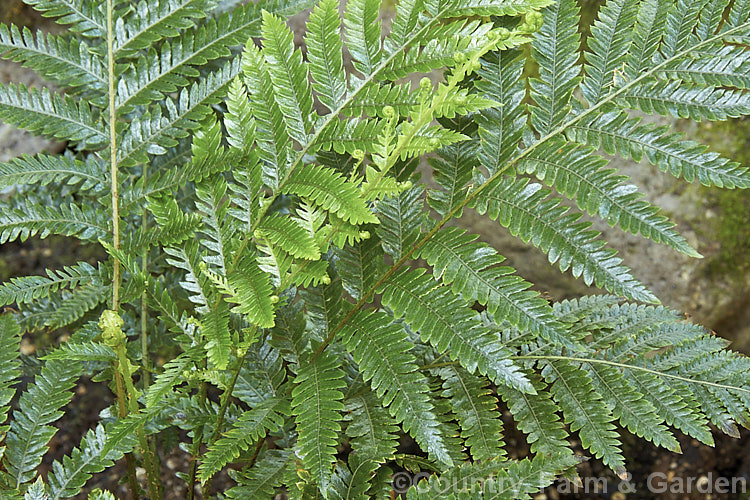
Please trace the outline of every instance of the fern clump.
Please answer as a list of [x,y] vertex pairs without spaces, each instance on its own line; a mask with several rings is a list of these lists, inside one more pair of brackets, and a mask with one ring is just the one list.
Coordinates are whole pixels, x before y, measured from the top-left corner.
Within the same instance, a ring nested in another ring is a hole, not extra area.
[[[292,498],[434,498],[440,483],[474,480],[463,493],[494,498],[525,498],[576,468],[568,437],[576,432],[585,451],[625,478],[627,465],[618,427],[677,453],[676,430],[712,445],[711,424],[732,435],[748,423],[750,363],[717,337],[660,305],[583,216],[591,215],[692,257],[701,256],[624,176],[608,165],[608,154],[649,161],[666,173],[710,186],[747,189],[750,179],[747,169],[663,128],[643,123],[631,111],[717,121],[750,114],[747,65],[750,7],[745,1],[611,0],[601,8],[581,63],[576,0],[403,0],[387,34],[379,22],[379,1],[347,0],[321,0],[312,7],[304,38],[306,52],[297,47],[283,17],[308,7],[307,3],[271,0],[245,6],[209,0],[97,1],[27,0],[30,5],[69,27],[64,35],[33,34],[13,26],[0,28],[1,55],[26,65],[58,84],[60,91],[29,89],[14,83],[0,87],[0,118],[21,128],[69,143],[66,155],[25,156],[0,165],[0,187],[19,186],[18,195],[0,203],[0,242],[59,234],[102,246],[110,257],[96,265],[81,263],[0,284],[0,306],[14,305],[18,312],[0,315],[0,407],[6,416],[0,485],[10,498],[66,498],[76,495],[90,478],[124,456],[131,495],[163,498],[160,459],[179,428],[190,464],[184,478],[190,499],[198,482],[209,495],[213,476],[227,468],[234,485],[222,493],[228,498],[271,498],[280,487]],[[551,264],[611,293],[550,304],[476,235],[449,224],[468,207],[488,217],[548,255]],[[36,473],[76,379],[86,373],[109,383],[116,398],[74,451],[42,478]],[[22,332],[70,328],[70,339],[40,356],[32,382],[11,409]],[[530,444],[531,456],[514,459],[502,439],[501,400]],[[415,486],[394,481],[403,470],[432,475]],[[426,186],[417,167],[424,157],[436,182]],[[441,71],[440,82],[412,77]],[[147,471],[143,485],[136,480],[136,464]],[[160,367],[151,360],[156,351],[167,357]],[[539,73],[528,77],[525,66],[534,61]],[[89,498],[110,498],[108,492],[94,491]]]

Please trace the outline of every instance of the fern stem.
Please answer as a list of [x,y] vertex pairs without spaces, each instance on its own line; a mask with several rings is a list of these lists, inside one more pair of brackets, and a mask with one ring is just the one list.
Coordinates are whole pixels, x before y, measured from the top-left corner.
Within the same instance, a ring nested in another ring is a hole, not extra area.
[[510,357],[507,359],[524,360],[556,360],[569,361],[583,363],[608,365],[619,368],[650,373],[657,376],[675,379],[687,383],[703,385],[726,390],[743,392],[750,394],[750,389],[734,386],[689,378],[659,371],[640,366],[616,362],[603,359],[574,357],[570,356],[540,355],[519,355]]
[[660,63],[616,91],[609,94],[598,103],[582,112],[538,140],[509,161],[482,184],[467,194],[466,198],[442,218],[434,227],[383,274],[349,311],[333,329],[312,356],[311,362],[315,360],[327,347],[341,328],[367,303],[376,290],[396,272],[446,224],[450,221],[496,180],[519,161],[550,139],[562,133],[569,127],[606,105],[640,82],[651,76],[673,61],[680,58],[704,45],[709,45],[718,40],[746,28],[745,23],[736,27],[713,36],[690,48],[680,52]]
[[[131,499],[136,500],[139,498],[139,493],[140,489],[137,480],[135,465],[135,461],[131,452],[125,455],[128,482],[131,493]],[[118,408],[120,418],[125,418],[128,412],[125,399],[126,399],[124,384],[120,372],[116,368],[113,370],[115,383]]]
[[[120,250],[119,205],[119,196],[117,154],[116,118],[115,98],[114,53],[113,47],[114,43],[113,36],[114,32],[112,0],[107,0],[107,36],[108,66],[109,130],[110,166],[112,214],[112,227],[113,249]],[[120,261],[114,256],[112,287],[112,299],[111,310],[119,311],[120,296],[119,292],[121,278],[120,273]]]

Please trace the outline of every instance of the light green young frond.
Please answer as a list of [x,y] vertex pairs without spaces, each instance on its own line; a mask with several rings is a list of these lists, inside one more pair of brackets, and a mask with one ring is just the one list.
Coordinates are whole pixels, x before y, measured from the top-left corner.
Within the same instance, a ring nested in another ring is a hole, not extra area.
[[567,132],[571,139],[603,149],[609,154],[617,154],[640,162],[644,156],[652,164],[657,166],[663,171],[691,182],[697,181],[706,186],[713,185],[726,188],[750,188],[750,175],[747,168],[722,157],[718,153],[709,152],[707,147],[693,141],[683,140],[681,135],[668,133],[668,127],[641,123],[640,118],[631,118],[625,113],[612,112],[599,115],[593,115],[573,125]]
[[643,196],[634,185],[623,184],[627,177],[615,174],[615,170],[606,168],[608,162],[604,157],[593,155],[593,149],[566,142],[559,138],[545,142],[520,162],[518,166],[519,172],[532,173],[546,184],[555,187],[558,192],[575,201],[580,209],[593,215],[597,213],[611,224],[617,224],[623,229],[667,245],[684,254],[695,257],[700,256],[674,228],[675,224],[658,213],[658,208],[641,199]]
[[477,314],[469,309],[470,304],[453,294],[445,287],[440,286],[420,269],[410,271],[404,270],[400,271],[386,281],[381,291],[383,304],[391,308],[398,317],[404,316],[414,331],[419,332],[422,340],[430,343],[439,354],[448,351],[449,356],[460,364],[471,373],[478,372],[489,377],[495,384],[511,386],[522,392],[534,392],[533,388],[523,372],[508,357],[511,353],[504,349],[498,335],[494,332],[484,327]]
[[25,67],[31,68],[42,76],[55,82],[60,86],[81,90],[103,93],[107,87],[104,67],[99,57],[95,56],[86,42],[72,37],[54,35],[38,31],[34,34],[27,28],[20,29],[14,25],[0,24],[0,54],[2,58],[21,63]]
[[81,148],[95,148],[104,144],[107,138],[96,109],[91,107],[85,100],[76,101],[70,97],[51,92],[47,89],[28,88],[24,85],[11,83],[7,85],[0,85],[0,119],[10,124],[47,137],[74,142]]
[[297,258],[303,259],[316,260],[320,258],[320,251],[312,235],[303,227],[292,218],[280,215],[272,215],[264,218],[259,225],[259,232],[261,237],[278,246],[284,251]]
[[563,344],[570,344],[561,327],[553,318],[551,307],[536,293],[528,290],[530,284],[514,274],[514,269],[498,265],[505,259],[488,246],[474,241],[478,236],[468,234],[457,228],[449,227],[441,230],[422,248],[421,255],[433,267],[435,275],[440,277],[445,284],[449,285],[453,293],[461,293],[466,300],[475,300],[486,306],[488,311],[500,323],[507,321],[523,330],[527,329],[544,338]]
[[72,396],[71,390],[78,375],[78,366],[76,362],[60,361],[49,361],[43,367],[40,374],[36,376],[34,381],[20,397],[18,409],[14,410],[9,432],[5,439],[6,450],[3,459],[3,465],[12,480],[11,488],[15,489],[34,478],[36,474],[36,470],[48,448],[48,443],[58,429],[51,425],[63,415],[61,408],[69,402]]
[[364,380],[368,381],[389,412],[431,457],[438,462],[450,465],[452,461],[438,428],[439,424],[434,412],[427,393],[429,389],[427,379],[417,371],[414,356],[409,352],[414,345],[408,340],[404,329],[396,324],[389,324],[388,316],[383,313],[371,313],[359,311],[344,324],[340,332],[345,347],[352,355]]
[[552,192],[535,183],[529,183],[528,179],[515,179],[507,177],[479,196],[474,207],[482,215],[486,214],[510,230],[511,234],[537,247],[548,255],[549,263],[558,263],[561,271],[570,270],[574,277],[582,277],[587,286],[592,284],[633,300],[649,302],[658,302],[657,298],[632,276],[630,271],[616,255],[616,250],[607,248],[598,231],[590,230],[591,223],[580,221],[581,215],[560,204],[561,200],[549,196]]
[[305,37],[307,48],[307,57],[309,62],[310,72],[315,81],[313,87],[318,94],[318,100],[330,110],[335,110],[347,91],[347,87],[344,77],[342,53],[341,22],[339,15],[339,0],[321,0],[311,14],[307,24],[307,33]]
[[317,483],[320,490],[325,493],[329,488],[336,451],[339,440],[338,434],[341,430],[342,413],[344,409],[342,389],[347,385],[343,379],[346,373],[339,367],[340,362],[334,355],[326,352],[302,365],[294,380],[295,387],[292,392],[292,412],[295,417],[295,422],[298,435],[297,446],[304,465]]
[[187,370],[197,352],[197,349],[191,348],[164,364],[162,373],[158,374],[146,394],[146,408],[152,408],[171,392],[174,387],[182,382],[183,371]]

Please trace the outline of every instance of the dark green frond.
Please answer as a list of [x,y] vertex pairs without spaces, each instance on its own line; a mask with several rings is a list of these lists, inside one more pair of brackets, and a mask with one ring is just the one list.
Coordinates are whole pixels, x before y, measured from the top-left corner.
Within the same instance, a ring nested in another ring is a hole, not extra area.
[[16,303],[29,303],[41,298],[47,297],[52,293],[64,288],[73,288],[83,285],[93,284],[102,285],[102,272],[84,261],[74,266],[69,266],[59,270],[47,270],[47,276],[27,276],[14,278],[0,285],[0,306]]
[[107,182],[104,166],[101,161],[92,156],[83,161],[77,160],[69,156],[39,154],[35,156],[25,155],[12,159],[6,163],[0,163],[0,189],[19,184],[28,184],[47,185],[51,183],[63,183],[74,186],[78,186],[81,191],[100,190]]
[[369,391],[346,399],[346,418],[349,422],[346,428],[346,435],[350,438],[353,449],[363,456],[377,461],[388,460],[392,458],[398,446],[398,427],[386,408],[382,406],[374,393]]
[[396,260],[400,259],[404,253],[412,248],[419,238],[424,217],[424,204],[422,198],[424,186],[415,186],[394,196],[380,201],[377,206],[380,223],[377,227],[376,232],[381,241],[384,251]]
[[267,450],[253,467],[240,473],[236,473],[233,477],[238,484],[226,492],[228,498],[242,500],[253,498],[271,498],[274,494],[277,487],[281,486],[287,469],[295,465],[295,455],[291,449]]
[[105,36],[106,32],[105,22],[106,16],[103,11],[103,4],[87,0],[26,0],[26,3],[46,17],[53,17],[58,24],[66,25],[69,30],[87,37],[100,37]]
[[68,236],[74,236],[81,240],[96,241],[101,238],[106,238],[109,232],[109,220],[102,211],[88,206],[81,207],[71,204],[67,206],[63,205],[59,208],[39,206],[26,206],[22,209],[12,209],[3,207],[3,212],[0,216],[0,244],[18,239],[23,241],[33,236],[44,238],[52,234]]

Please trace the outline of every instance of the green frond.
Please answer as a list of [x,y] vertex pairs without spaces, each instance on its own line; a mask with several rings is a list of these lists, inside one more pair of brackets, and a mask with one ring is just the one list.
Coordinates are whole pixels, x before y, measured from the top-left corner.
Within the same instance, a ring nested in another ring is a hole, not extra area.
[[678,453],[681,451],[680,445],[674,436],[664,424],[664,418],[658,415],[655,407],[629,384],[617,370],[611,366],[592,363],[583,365],[589,376],[596,391],[601,395],[604,402],[612,409],[614,417],[631,432],[652,442],[657,445]]
[[48,327],[53,330],[65,326],[69,325],[79,320],[88,312],[92,310],[105,301],[111,293],[111,286],[92,283],[75,289],[71,291],[65,290],[53,302],[55,306],[44,318],[44,326]]
[[332,477],[331,487],[328,493],[331,499],[340,500],[359,500],[368,498],[367,493],[370,486],[370,480],[378,467],[377,463],[370,459],[362,458],[356,453],[349,454],[348,465],[339,462],[336,466],[335,472]]
[[[284,359],[280,350],[273,347],[267,342],[260,342],[253,345],[249,350],[246,357],[246,361],[241,368],[235,388],[232,395],[253,408],[260,402],[273,397],[279,397],[284,395],[282,384],[285,380],[286,374]],[[273,335],[283,327],[289,327],[292,325],[286,325],[287,316],[282,315],[279,319]]]
[[725,188],[750,188],[750,176],[748,169],[722,157],[716,153],[709,152],[707,147],[696,142],[683,140],[681,135],[668,133],[666,126],[658,126],[651,124],[641,124],[640,118],[631,118],[625,113],[612,112],[593,116],[575,124],[568,130],[568,134],[573,140],[602,148],[609,154],[615,154],[638,161],[644,157],[652,164],[657,166],[663,171],[691,182],[696,180],[707,186],[713,185]]
[[271,243],[278,246],[283,250],[293,256],[301,259],[316,260],[320,258],[320,251],[312,235],[300,224],[290,217],[279,215],[266,216],[260,223],[258,231],[261,233],[262,238],[266,239]]
[[233,310],[247,316],[248,320],[262,328],[268,328],[274,326],[274,310],[271,283],[268,275],[260,270],[254,259],[242,259],[236,269],[227,278],[234,291],[234,296],[226,299],[230,302],[238,304]]
[[404,253],[412,248],[419,238],[424,217],[424,204],[422,198],[424,187],[419,185],[403,191],[395,196],[390,197],[378,202],[377,207],[380,223],[376,229],[376,233],[380,239],[384,251],[397,261],[401,258]]
[[367,206],[354,185],[348,182],[338,173],[331,169],[310,165],[305,165],[296,170],[294,175],[283,185],[283,192],[290,194],[295,194],[308,200],[323,209],[334,213],[344,220],[353,224],[377,223],[378,220]]
[[450,357],[459,363],[471,373],[478,372],[489,377],[496,384],[509,386],[523,392],[534,392],[533,388],[523,372],[508,357],[511,353],[504,348],[497,334],[485,328],[476,313],[469,308],[470,304],[450,292],[447,287],[440,286],[420,269],[410,271],[406,270],[399,271],[386,281],[382,289],[382,302],[393,310],[398,317],[403,316],[414,331],[418,331],[423,341],[430,342],[440,355],[447,350]]
[[368,116],[384,118],[382,109],[386,106],[390,106],[401,116],[408,116],[410,111],[419,104],[419,92],[411,90],[409,85],[386,82],[372,82],[362,88],[357,95],[344,106],[342,112],[347,116],[360,117],[363,113]]
[[0,85],[0,118],[7,123],[46,137],[73,142],[81,148],[95,148],[104,144],[107,140],[103,125],[100,120],[96,109],[91,107],[85,100],[77,101],[70,97],[51,92],[47,89],[28,88],[24,85],[11,83],[7,85]]
[[750,11],[748,8],[748,0],[735,0],[727,17],[727,25],[736,27],[747,23],[750,19]]
[[252,108],[247,92],[242,79],[238,76],[230,83],[226,99],[227,111],[224,115],[224,125],[227,131],[227,141],[231,147],[244,154],[249,154],[255,139],[255,125]]
[[172,197],[165,196],[161,197],[150,197],[148,200],[148,208],[157,223],[159,228],[156,239],[161,245],[166,246],[177,245],[188,239],[193,238],[201,223],[201,217],[194,213],[187,213],[183,211]]
[[[621,72],[624,61],[628,53],[631,44],[638,11],[638,3],[627,0],[613,0],[608,2],[600,8],[598,20],[591,26],[591,36],[586,40],[589,48],[585,53],[586,62],[584,79],[581,88],[584,96],[590,105],[597,105],[613,86],[616,73]],[[695,4],[700,2],[691,2]]]
[[437,370],[443,380],[443,395],[450,400],[452,410],[458,420],[461,431],[461,437],[465,442],[474,460],[484,460],[502,457],[506,455],[502,438],[502,422],[500,413],[497,408],[497,400],[486,386],[486,380],[466,372],[458,367],[447,367]]
[[571,454],[567,440],[568,434],[557,414],[558,408],[554,402],[540,377],[535,373],[529,376],[537,394],[522,393],[510,387],[499,387],[498,392],[507,405],[519,429],[526,434],[526,440],[530,445],[531,451],[539,456],[562,454],[564,453]]
[[545,142],[531,153],[518,164],[519,171],[533,174],[547,185],[554,186],[558,192],[575,201],[580,209],[592,215],[598,214],[612,225],[617,223],[622,229],[667,245],[684,254],[695,257],[701,257],[674,228],[675,224],[658,213],[658,208],[641,199],[643,196],[634,185],[622,183],[628,178],[622,175],[617,175],[613,169],[606,168],[607,160],[593,154],[593,149],[566,142],[561,139],[556,139]]
[[47,297],[52,293],[64,288],[72,289],[84,285],[92,284],[101,285],[102,272],[84,261],[74,266],[68,266],[60,270],[47,270],[47,276],[26,276],[14,278],[0,285],[0,306],[16,303],[29,303],[39,299]]
[[354,60],[354,67],[366,77],[371,75],[380,62],[381,55],[381,34],[382,28],[379,20],[380,0],[348,0],[344,20],[346,28],[346,35],[347,47]]
[[124,16],[118,19],[115,28],[114,53],[117,58],[129,55],[136,51],[147,48],[164,38],[170,38],[178,36],[180,31],[192,27],[197,19],[205,17],[216,5],[216,0],[162,0],[150,1],[142,0],[136,4],[131,6]]
[[185,271],[185,277],[178,283],[188,294],[189,301],[196,305],[196,312],[203,314],[207,313],[211,310],[207,296],[210,289],[207,287],[205,278],[199,270],[199,265],[197,255],[197,243],[189,240],[181,244],[186,248],[174,247],[165,247],[164,250],[166,257],[165,261],[170,265]]
[[295,387],[292,392],[292,409],[298,434],[297,442],[298,452],[305,467],[316,481],[321,491],[325,492],[329,487],[338,441],[338,434],[341,430],[342,412],[344,408],[342,401],[344,396],[340,389],[345,389],[344,372],[339,366],[339,360],[331,354],[324,352],[308,363],[301,366],[294,380]]
[[102,9],[102,4],[92,0],[26,0],[25,3],[31,6],[45,17],[54,17],[56,23],[66,25],[69,30],[87,37],[105,37],[107,29],[103,20],[107,18]]
[[372,151],[378,143],[385,127],[385,121],[376,119],[366,119],[364,120],[343,120],[335,122],[330,126],[325,129],[319,134],[314,146],[324,151],[334,151],[339,154],[346,153],[352,155],[356,150],[367,151]]
[[630,49],[626,56],[626,76],[632,79],[637,77],[643,70],[648,68],[660,44],[664,31],[667,13],[671,3],[660,0],[642,0],[638,8]]
[[227,498],[241,500],[252,498],[271,498],[278,487],[282,485],[287,470],[295,465],[295,455],[291,449],[273,449],[265,452],[259,459],[252,468],[233,475],[233,479],[238,483],[226,492]]
[[454,8],[449,10],[444,17],[475,16],[517,16],[541,9],[551,4],[554,0],[514,0],[499,2],[492,0],[469,0],[471,1],[457,3]]
[[350,295],[356,300],[362,300],[367,292],[373,287],[376,281],[385,271],[384,253],[377,237],[370,238],[351,244],[339,249],[333,249],[338,259],[336,265],[345,290]]
[[189,87],[183,88],[175,99],[170,98],[164,99],[164,109],[159,105],[153,107],[150,111],[134,119],[124,133],[119,147],[120,151],[119,164],[124,167],[137,163],[150,161],[148,155],[164,155],[169,148],[177,146],[178,139],[186,137],[189,131],[198,128],[199,124],[211,111],[210,106],[219,102],[219,98],[223,96],[226,86],[239,71],[239,60],[227,64]]
[[72,396],[70,389],[74,386],[78,373],[78,363],[65,361],[51,361],[44,364],[40,374],[36,376],[34,381],[20,397],[18,409],[14,410],[9,432],[5,439],[6,450],[3,459],[3,465],[12,480],[11,488],[15,489],[36,477],[36,468],[41,463],[42,457],[47,451],[49,442],[58,429],[51,425],[63,415],[61,408],[69,402]]
[[2,314],[0,317],[0,438],[3,438],[9,427],[6,423],[11,401],[16,391],[12,387],[20,373],[20,366],[19,359],[20,350],[21,330],[15,318],[9,314]]
[[700,12],[698,25],[696,26],[695,33],[699,40],[705,40],[714,35],[718,29],[723,17],[725,11],[731,0],[710,0]]
[[231,235],[231,226],[226,224],[227,214],[227,204],[226,200],[227,188],[227,182],[222,176],[217,175],[197,185],[195,189],[196,199],[196,208],[203,222],[200,234],[205,237],[199,238],[199,244],[208,251],[202,255],[202,260],[213,269],[218,269],[221,276],[225,276],[229,258],[228,253]]
[[309,332],[321,341],[329,336],[334,330],[340,318],[342,310],[342,301],[343,289],[341,281],[337,276],[334,276],[330,283],[325,285],[321,285],[300,291],[300,296],[304,300],[307,313],[306,317],[308,325]]
[[592,284],[633,300],[649,302],[658,302],[657,298],[632,276],[629,270],[616,255],[616,250],[607,248],[598,231],[589,230],[591,223],[580,221],[582,214],[569,211],[557,198],[550,197],[551,191],[535,183],[529,183],[528,179],[515,179],[506,177],[479,196],[475,206],[477,212],[498,221],[514,235],[535,246],[547,254],[550,263],[558,263],[561,271],[571,270],[574,277],[582,277],[587,286]]
[[419,16],[424,9],[424,5],[422,0],[405,0],[398,3],[396,11],[396,16],[392,21],[389,37],[396,46],[402,46],[405,42],[408,35],[414,30],[417,25]]
[[636,86],[624,93],[621,102],[632,109],[639,109],[646,113],[656,113],[677,118],[689,118],[696,121],[704,119],[713,121],[739,117],[750,114],[750,100],[744,92],[740,90],[699,86],[687,84],[677,81],[663,81],[655,79]]
[[347,87],[344,75],[342,54],[343,46],[341,36],[341,21],[339,15],[339,0],[321,0],[310,15],[307,25],[307,33],[305,37],[310,73],[315,81],[312,88],[316,91],[319,101],[330,110],[335,110],[347,91]]
[[196,349],[191,349],[182,353],[164,364],[162,372],[157,376],[146,394],[146,408],[152,408],[173,390],[174,386],[182,383],[183,372],[188,369],[189,365],[193,362],[193,357],[196,353]]
[[373,392],[369,391],[346,399],[346,414],[345,418],[348,422],[346,429],[346,434],[349,438],[353,450],[364,457],[379,461],[392,459],[398,446],[398,434],[399,428],[384,406],[380,402]]
[[612,422],[614,418],[609,407],[604,404],[599,393],[595,392],[591,381],[583,370],[568,362],[555,360],[543,362],[542,374],[551,385],[550,392],[561,408],[566,422],[572,431],[578,431],[583,447],[590,450],[596,456],[602,459],[603,463],[611,468],[619,475],[625,474],[624,459],[621,453],[619,437]]
[[0,243],[18,240],[24,241],[30,237],[37,236],[44,239],[51,234],[73,236],[81,240],[96,241],[102,238],[106,238],[109,233],[109,221],[107,216],[99,209],[88,206],[79,207],[73,204],[58,207],[29,205],[13,209],[4,207],[0,216]]
[[217,307],[202,316],[201,321],[200,329],[206,342],[205,347],[208,359],[217,370],[225,370],[230,360],[232,344],[231,334],[229,328],[229,309],[226,303],[221,302]]
[[443,229],[424,245],[420,255],[433,267],[435,276],[439,276],[446,285],[451,285],[450,289],[454,293],[461,293],[466,300],[475,300],[486,306],[488,311],[500,323],[507,321],[523,330],[528,330],[547,339],[564,344],[570,343],[553,317],[551,307],[536,293],[528,290],[530,285],[519,277],[513,274],[514,270],[506,266],[497,266],[505,259],[485,244],[474,242],[477,236],[468,234],[457,228],[449,227]]
[[294,48],[293,35],[282,19],[264,11],[262,30],[264,43],[263,54],[266,60],[266,67],[272,83],[273,96],[281,112],[289,136],[301,144],[305,143],[311,127],[312,97],[308,79],[307,65],[303,62],[302,53]]
[[479,127],[478,134],[481,140],[477,156],[480,162],[492,176],[507,162],[517,151],[519,142],[523,133],[523,129],[527,122],[524,101],[526,94],[525,82],[521,78],[525,60],[521,57],[522,51],[512,50],[488,54],[482,61],[482,67],[478,73],[481,78],[474,83],[476,90],[503,105],[483,110],[473,117]]
[[52,360],[65,360],[85,362],[88,361],[96,361],[113,362],[117,360],[115,352],[108,346],[100,342],[88,341],[71,341],[62,344],[57,348],[44,355],[42,358],[47,361]]
[[126,453],[130,452],[136,445],[137,441],[134,435],[120,440],[113,446],[111,442],[109,448],[105,453],[104,447],[108,437],[103,426],[99,424],[96,428],[88,431],[83,438],[79,446],[73,450],[69,456],[65,456],[62,460],[53,462],[47,477],[49,490],[47,499],[54,500],[69,498],[77,494],[92,476],[110,467]]
[[[532,57],[539,65],[539,78],[530,78],[531,96],[536,105],[531,109],[531,120],[536,130],[543,136],[556,129],[570,112],[570,100],[573,92],[578,86],[581,80],[580,75],[581,70],[578,64],[580,37],[578,30],[579,18],[579,8],[576,0],[561,0],[542,10],[544,18],[539,34],[532,39]],[[520,81],[515,72],[511,70],[514,77],[507,84],[515,83]],[[493,76],[497,87],[499,78],[488,71]],[[501,54],[504,59],[507,54]]]
[[25,67],[31,68],[45,78],[54,81],[60,86],[100,93],[105,93],[107,85],[104,68],[100,59],[94,55],[86,42],[70,37],[54,35],[38,31],[34,34],[26,27],[21,29],[14,25],[0,24],[0,57],[20,63]]
[[[460,435],[459,424],[453,411],[449,400],[439,395],[440,384],[434,378],[430,378],[430,401],[433,406],[433,412],[438,422],[438,430],[442,438],[443,443],[452,464],[459,464],[468,460],[467,449],[465,444]],[[442,466],[431,460],[428,461],[430,469],[442,470]]]
[[417,371],[414,356],[409,352],[414,345],[408,340],[404,329],[396,324],[389,324],[387,315],[383,313],[371,313],[359,311],[341,328],[341,337],[346,348],[352,355],[364,380],[368,381],[389,412],[434,460],[448,465],[452,463],[438,428],[438,423],[427,393],[429,389],[427,379]]
[[[459,207],[465,199],[467,190],[466,186],[471,180],[478,152],[479,141],[471,140],[459,142],[436,151],[435,157],[427,160],[432,170],[434,180],[441,189],[428,189],[427,199],[430,206],[442,217]],[[442,124],[470,137],[477,132],[473,120],[469,117],[460,116],[453,120],[443,120]],[[382,216],[381,225],[385,226],[389,222]],[[458,213],[459,218],[462,213]]]
[[92,156],[83,161],[77,160],[69,156],[40,154],[35,156],[25,155],[12,159],[6,163],[0,163],[0,189],[20,184],[37,185],[45,186],[51,183],[77,186],[82,191],[95,191],[103,189],[108,182],[101,161]]
[[231,428],[222,435],[205,453],[199,466],[200,481],[204,483],[225,466],[235,460],[255,442],[262,438],[269,431],[274,431],[283,426],[284,418],[290,412],[288,399],[282,397],[273,397],[259,403],[250,410],[243,413],[234,423]]
[[671,5],[666,17],[664,39],[659,49],[665,58],[670,58],[687,48],[693,39],[692,34],[699,20],[699,15],[709,0],[679,0]]
[[740,89],[750,89],[750,55],[744,47],[727,45],[714,52],[701,52],[689,58],[682,58],[665,65],[663,74],[667,79],[678,80],[707,87],[734,87]]

